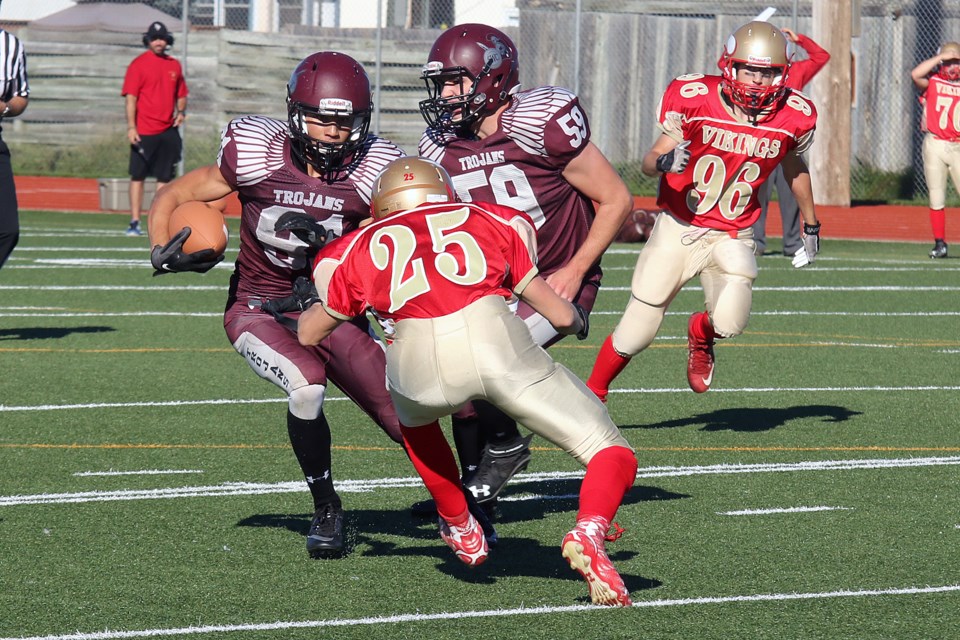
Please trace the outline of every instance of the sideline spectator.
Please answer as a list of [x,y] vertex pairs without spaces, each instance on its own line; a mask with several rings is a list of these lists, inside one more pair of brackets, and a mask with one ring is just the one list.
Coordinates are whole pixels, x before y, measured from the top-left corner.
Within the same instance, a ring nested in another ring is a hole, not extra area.
[[[765,237],[766,218],[772,189],[776,187],[783,230],[783,254],[788,257],[792,257],[794,266],[798,268],[809,265],[809,258],[803,250],[801,235],[799,206],[779,165],[770,177],[758,188],[758,198],[761,210],[760,217],[753,226],[756,255],[763,255],[766,246]],[[805,50],[809,58],[791,62],[788,75],[784,80],[785,86],[800,90],[823,68],[830,58],[829,54],[806,35],[798,34],[787,28],[781,30],[794,45]]]
[[2,138],[2,125],[4,120],[20,115],[27,108],[29,92],[26,62],[26,58],[22,44],[13,34],[0,29],[0,267],[2,267],[19,241],[19,227],[18,206],[13,175],[10,151]]
[[960,129],[957,115],[960,108],[960,42],[947,42],[940,47],[936,55],[923,61],[912,70],[911,77],[916,87],[922,91],[924,139],[922,148],[923,168],[928,190],[929,214],[935,244],[929,255],[931,259],[948,258],[948,248],[945,238],[945,210],[947,175],[951,176],[955,188],[960,192]]
[[182,140],[178,129],[185,119],[188,91],[180,63],[167,53],[175,40],[162,22],[153,22],[143,36],[143,43],[147,50],[132,61],[126,72],[121,95],[125,97],[125,107],[127,123],[127,136],[130,146],[129,172],[131,177],[129,191],[131,219],[126,235],[131,236],[143,235],[140,224],[146,176],[156,177],[158,190],[173,179],[176,165],[180,160],[182,151]]

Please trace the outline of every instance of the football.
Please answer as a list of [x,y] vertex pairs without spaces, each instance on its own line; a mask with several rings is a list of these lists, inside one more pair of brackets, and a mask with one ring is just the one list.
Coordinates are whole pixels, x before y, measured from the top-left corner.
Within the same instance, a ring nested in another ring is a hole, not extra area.
[[222,212],[201,201],[188,201],[178,206],[171,215],[168,225],[168,231],[171,237],[178,233],[185,227],[189,227],[191,232],[183,245],[183,253],[192,253],[206,249],[211,249],[218,256],[224,253],[228,239],[228,232]]
[[616,242],[632,243],[635,242],[646,242],[652,230],[660,211],[650,211],[640,208],[631,211],[614,240]]

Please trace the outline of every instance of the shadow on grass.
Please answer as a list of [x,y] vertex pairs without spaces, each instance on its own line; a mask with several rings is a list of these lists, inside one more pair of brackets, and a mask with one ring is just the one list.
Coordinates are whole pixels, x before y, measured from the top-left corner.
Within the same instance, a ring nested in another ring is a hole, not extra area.
[[[351,510],[345,505],[345,530],[346,548],[343,558],[357,552],[364,557],[427,557],[436,559],[438,570],[466,583],[493,584],[499,578],[523,576],[536,578],[582,580],[560,555],[560,539],[554,544],[543,544],[538,540],[526,537],[502,536],[485,564],[471,569],[460,562],[439,538],[435,518],[415,518],[406,510]],[[552,513],[569,513],[571,527],[575,518],[580,480],[552,480],[536,483],[536,495],[531,495],[530,482],[512,484],[497,507],[497,525],[538,520]],[[240,520],[236,526],[281,528],[306,538],[312,514],[256,514]],[[649,486],[634,486],[624,501],[625,505],[648,501],[683,499],[691,496]],[[629,543],[628,538],[608,545],[608,555],[614,563],[632,560],[639,552],[625,548]],[[660,587],[662,582],[640,576],[622,575],[624,581],[631,592]],[[413,546],[388,540],[387,536],[399,536],[424,542]],[[583,602],[589,602],[588,596],[584,595]]]
[[680,419],[665,421],[648,425],[620,425],[621,429],[639,428],[644,429],[661,429],[700,425],[702,431],[719,431],[726,430],[740,432],[756,432],[767,431],[783,426],[791,420],[805,420],[821,418],[821,422],[835,423],[844,422],[855,416],[862,415],[862,412],[851,410],[844,407],[828,405],[806,405],[779,409],[773,408],[747,408],[725,409],[695,415]]
[[111,332],[116,331],[115,327],[95,326],[93,327],[77,327],[43,328],[31,327],[7,329],[0,330],[0,340],[30,340],[59,339],[74,334]]

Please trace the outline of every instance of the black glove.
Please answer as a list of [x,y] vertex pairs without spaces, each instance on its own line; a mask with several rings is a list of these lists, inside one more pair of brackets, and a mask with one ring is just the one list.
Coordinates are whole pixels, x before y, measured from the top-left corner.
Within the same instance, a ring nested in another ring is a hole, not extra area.
[[684,171],[689,161],[690,153],[687,148],[690,144],[690,140],[684,140],[673,149],[666,153],[659,156],[656,162],[656,169],[664,173],[668,172],[678,174]]
[[206,249],[192,253],[184,253],[182,249],[183,243],[189,236],[192,230],[186,226],[163,246],[155,245],[151,252],[151,264],[155,269],[154,276],[162,275],[166,273],[173,273],[190,271],[204,273],[208,271],[224,259],[224,255],[216,255],[212,249]]
[[291,211],[287,211],[279,217],[274,228],[275,232],[289,231],[299,239],[309,246],[308,253],[313,256],[333,237],[333,233],[329,231],[314,218],[304,213]]
[[589,316],[582,306],[574,302],[573,306],[581,322],[581,329],[576,334],[577,340],[583,340],[588,337],[589,329]]
[[261,304],[260,309],[274,316],[277,321],[296,332],[297,321],[283,314],[290,312],[302,312],[318,301],[318,292],[310,279],[304,276],[299,276],[294,283],[292,294],[283,298],[266,300]]

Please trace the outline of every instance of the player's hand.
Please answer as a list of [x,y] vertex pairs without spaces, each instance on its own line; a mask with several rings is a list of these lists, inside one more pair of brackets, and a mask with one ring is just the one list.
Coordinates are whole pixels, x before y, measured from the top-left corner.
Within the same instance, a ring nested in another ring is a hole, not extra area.
[[803,228],[802,240],[803,244],[803,249],[810,264],[814,262],[816,257],[819,252],[820,244],[820,240],[819,235],[821,227],[821,223],[811,225],[804,223]]
[[684,140],[673,149],[666,153],[659,156],[656,162],[656,166],[657,170],[663,173],[683,173],[690,159],[690,153],[688,149],[690,142],[689,140]]
[[186,226],[164,245],[155,245],[151,252],[151,263],[155,270],[154,276],[162,275],[166,273],[174,273],[190,271],[204,273],[208,271],[224,259],[224,255],[216,255],[212,249],[206,249],[192,253],[184,253],[182,249],[184,241],[190,236],[191,229]]
[[334,235],[329,231],[314,218],[302,212],[287,211],[279,217],[274,228],[275,232],[289,231],[299,239],[307,244],[311,254],[316,254]]
[[290,312],[303,312],[319,300],[317,291],[314,284],[306,276],[300,276],[294,281],[292,295],[277,299],[269,299],[261,304],[261,310],[271,314],[274,318],[283,323],[287,318],[283,314]]
[[575,334],[578,340],[583,340],[587,338],[589,333],[589,315],[583,307],[575,302],[572,304],[580,321],[581,329]]

